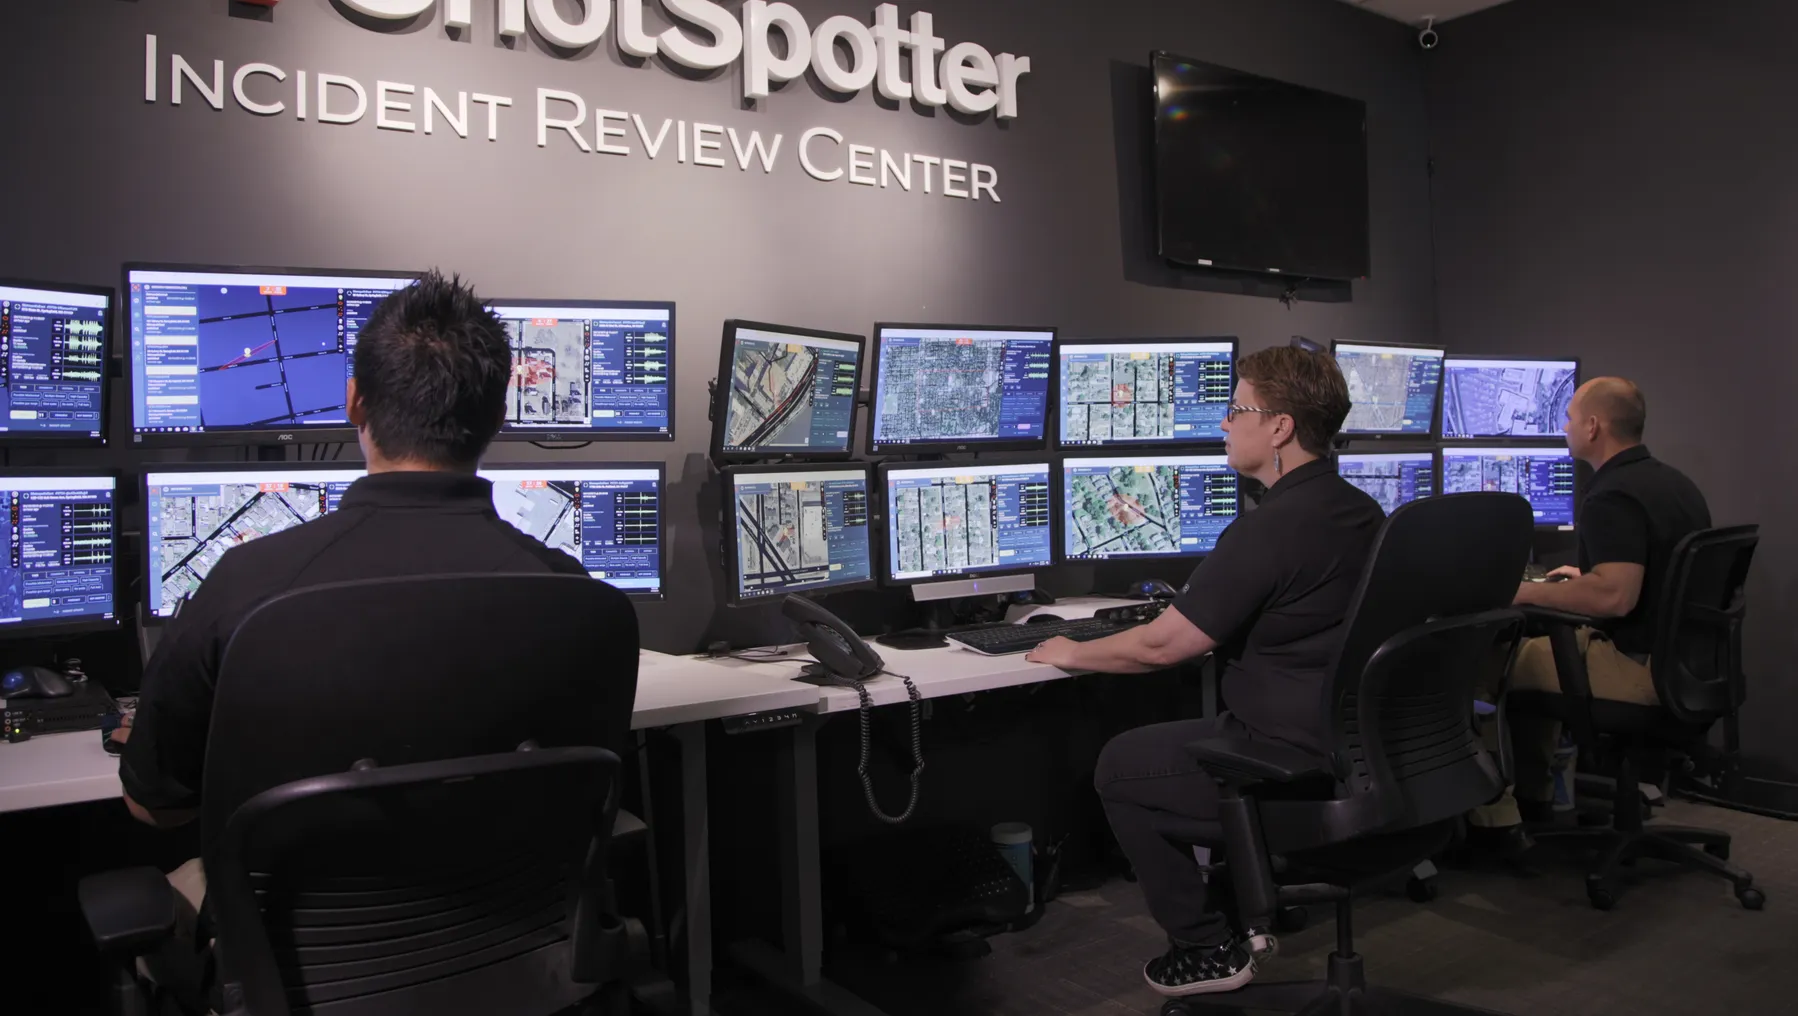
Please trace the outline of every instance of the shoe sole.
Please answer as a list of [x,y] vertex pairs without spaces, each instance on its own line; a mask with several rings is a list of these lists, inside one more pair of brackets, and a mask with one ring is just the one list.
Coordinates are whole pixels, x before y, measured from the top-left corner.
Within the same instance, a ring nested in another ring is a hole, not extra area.
[[1159,984],[1150,978],[1146,971],[1143,976],[1150,988],[1164,997],[1179,998],[1208,994],[1230,992],[1241,988],[1253,980],[1256,974],[1256,966],[1252,959],[1250,963],[1242,970],[1228,978],[1201,982],[1180,986],[1168,986]]

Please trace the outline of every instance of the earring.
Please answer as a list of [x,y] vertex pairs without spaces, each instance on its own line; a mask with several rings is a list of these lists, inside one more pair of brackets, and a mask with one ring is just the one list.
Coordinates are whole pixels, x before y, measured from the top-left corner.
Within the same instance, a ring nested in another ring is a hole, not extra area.
[[1283,468],[1279,450],[1276,448],[1273,452],[1273,463],[1277,475],[1283,475]]

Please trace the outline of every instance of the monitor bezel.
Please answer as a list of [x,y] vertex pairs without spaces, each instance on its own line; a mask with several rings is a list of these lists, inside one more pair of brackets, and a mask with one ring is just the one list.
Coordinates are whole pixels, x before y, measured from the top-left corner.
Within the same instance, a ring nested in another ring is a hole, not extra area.
[[1229,343],[1232,399],[1237,379],[1237,363],[1241,356],[1240,337],[1232,336],[1165,337],[1157,338],[1112,338],[1094,339],[1057,336],[1052,346],[1053,367],[1052,375],[1056,406],[1054,447],[1057,451],[1068,454],[1103,451],[1107,449],[1124,450],[1167,449],[1185,447],[1221,447],[1224,440],[1222,433],[1215,438],[1174,438],[1163,441],[1129,440],[1093,445],[1070,445],[1065,442],[1062,433],[1064,419],[1059,414],[1060,387],[1063,381],[1062,348],[1069,345],[1116,346],[1128,347],[1166,343]]
[[[854,460],[857,411],[861,403],[862,382],[868,370],[868,338],[862,335],[735,318],[723,321],[718,370],[711,399],[712,421],[709,455],[714,462],[727,464],[840,462]],[[723,446],[729,407],[729,381],[734,363],[735,333],[746,329],[857,343],[856,382],[848,435],[842,450],[782,450],[774,449],[726,451]]]
[[553,473],[559,471],[627,470],[653,470],[657,473],[658,493],[658,571],[661,586],[655,593],[614,587],[634,601],[655,602],[667,599],[669,583],[668,496],[667,463],[658,459],[633,462],[556,460],[552,462],[516,462],[484,464],[477,470],[477,476],[489,479],[488,473],[504,471]]
[[483,300],[484,306],[497,313],[508,307],[564,307],[572,309],[666,309],[668,313],[668,426],[666,431],[601,429],[595,428],[531,429],[504,424],[494,440],[508,442],[548,441],[553,442],[671,442],[675,440],[677,427],[677,304],[671,300],[647,300],[531,299],[507,297]]
[[1565,433],[1522,437],[1499,435],[1489,435],[1473,437],[1449,437],[1446,433],[1446,398],[1449,364],[1455,360],[1474,361],[1540,363],[1571,363],[1574,368],[1574,382],[1577,388],[1581,383],[1582,362],[1578,357],[1555,357],[1512,355],[1476,355],[1448,353],[1444,359],[1442,383],[1438,399],[1438,427],[1441,441],[1446,445],[1458,447],[1485,442],[1502,442],[1506,444],[1565,443]]
[[[1338,439],[1364,441],[1427,442],[1439,440],[1442,394],[1444,381],[1439,379],[1437,390],[1431,404],[1431,420],[1428,429],[1422,432],[1376,431],[1356,431],[1347,429],[1345,417],[1344,428],[1338,432]],[[1333,339],[1330,346],[1331,359],[1338,362],[1338,349],[1342,346],[1361,346],[1387,348],[1396,350],[1441,351],[1445,362],[1448,354],[1446,347],[1441,345]]]
[[877,502],[881,536],[877,576],[880,585],[886,588],[905,588],[927,584],[1035,573],[1057,565],[1056,540],[1060,526],[1057,513],[1052,512],[1049,520],[1050,538],[1050,556],[1046,562],[902,579],[892,578],[890,543],[890,506],[888,502],[888,478],[891,472],[929,470],[964,467],[972,469],[1004,469],[1047,463],[1051,503],[1056,502],[1058,465],[1056,456],[1014,456],[1009,458],[963,462],[884,462],[879,465],[876,478],[878,485]]
[[[1054,326],[876,321],[868,361],[868,413],[865,447],[870,456],[894,456],[955,453],[1022,452],[1049,452],[1054,445],[1048,431],[1058,412],[1058,380],[1056,376],[1055,355],[1060,336],[1059,328]],[[1003,439],[897,443],[882,447],[876,445],[876,426],[878,415],[880,364],[884,333],[887,329],[987,332],[1048,333],[1051,356],[1049,385],[1046,393],[1042,436],[1036,439],[1018,440]]]
[[1418,444],[1411,447],[1381,447],[1377,449],[1347,450],[1335,450],[1331,459],[1333,467],[1341,477],[1341,462],[1342,458],[1427,455],[1430,459],[1433,483],[1435,491],[1430,497],[1442,496],[1443,470],[1442,447]]
[[358,466],[366,476],[365,464],[359,462],[295,461],[257,462],[140,462],[137,472],[137,490],[142,508],[142,560],[138,578],[142,585],[143,624],[165,625],[178,616],[164,617],[158,614],[152,601],[153,595],[159,596],[161,578],[155,572],[153,549],[149,544],[150,480],[151,475],[217,473],[250,473],[275,470],[305,472],[357,471]]
[[[1196,560],[1207,557],[1213,550],[1163,554],[1135,554],[1112,557],[1077,557],[1067,553],[1067,509],[1066,462],[1073,459],[1127,459],[1128,455],[1068,454],[1060,456],[1054,466],[1052,481],[1052,497],[1060,507],[1058,522],[1061,539],[1054,541],[1054,564],[1088,566],[1114,564],[1127,564],[1134,561]],[[1225,452],[1220,447],[1212,451],[1188,451],[1138,456],[1142,458],[1215,458],[1224,460],[1224,469],[1230,469]],[[1236,519],[1240,519],[1245,511],[1245,499],[1239,484]]]
[[1582,488],[1580,462],[1565,445],[1540,444],[1532,445],[1515,441],[1459,441],[1437,446],[1438,493],[1444,495],[1452,493],[1446,490],[1446,460],[1449,455],[1511,450],[1526,452],[1533,456],[1559,454],[1568,457],[1574,464],[1574,489],[1572,497],[1572,520],[1566,523],[1548,523],[1533,521],[1533,529],[1540,531],[1574,531],[1582,508]]
[[0,642],[13,642],[24,639],[110,632],[122,629],[125,618],[130,613],[128,591],[121,583],[121,546],[123,542],[124,528],[121,512],[123,489],[129,481],[119,470],[112,468],[86,468],[57,466],[40,468],[14,467],[0,469],[0,480],[47,478],[104,477],[113,480],[113,557],[111,562],[114,615],[111,619],[84,618],[70,621],[31,622],[0,626]]
[[[722,489],[720,522],[727,607],[745,607],[780,603],[785,596],[795,594],[812,596],[875,588],[878,584],[880,553],[876,536],[875,512],[874,467],[865,461],[840,461],[740,464],[721,469]],[[805,473],[829,470],[862,473],[869,495],[869,549],[870,575],[869,579],[837,584],[825,584],[763,596],[747,597],[742,595],[737,569],[740,558],[735,510],[736,506],[735,489],[738,476],[774,473]]]
[[84,434],[62,435],[0,433],[0,447],[11,448],[50,447],[64,448],[105,447],[109,440],[111,420],[110,410],[114,385],[113,358],[117,350],[116,333],[120,303],[117,290],[111,287],[6,277],[0,277],[0,286],[103,297],[107,300],[106,323],[102,333],[102,367],[99,432],[97,437]]
[[[262,446],[283,447],[310,444],[346,443],[356,440],[357,430],[348,424],[289,430],[261,430],[229,429],[177,434],[141,433],[136,430],[135,400],[138,396],[135,379],[133,337],[127,308],[125,312],[122,372],[129,404],[131,444],[135,447],[157,448],[172,447]],[[416,281],[426,273],[414,270],[376,270],[325,268],[295,268],[270,266],[215,265],[155,262],[126,262],[122,267],[120,295],[122,305],[128,303],[132,273],[142,271],[242,274],[270,274],[329,277],[405,278]]]

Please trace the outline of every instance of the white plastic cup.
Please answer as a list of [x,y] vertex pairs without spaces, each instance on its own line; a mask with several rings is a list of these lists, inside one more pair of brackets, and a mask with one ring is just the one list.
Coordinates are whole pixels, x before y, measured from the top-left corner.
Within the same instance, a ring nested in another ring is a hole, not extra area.
[[990,831],[991,842],[1023,882],[1028,891],[1026,914],[1034,910],[1033,848],[1033,830],[1028,824],[1017,822],[995,824]]

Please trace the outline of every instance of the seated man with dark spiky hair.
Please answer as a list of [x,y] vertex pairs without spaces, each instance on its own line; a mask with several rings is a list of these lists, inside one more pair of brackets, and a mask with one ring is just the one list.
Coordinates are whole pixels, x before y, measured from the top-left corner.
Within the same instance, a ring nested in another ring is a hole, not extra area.
[[[475,475],[479,460],[502,425],[512,359],[504,326],[464,281],[433,271],[379,304],[360,333],[346,395],[348,419],[356,427],[368,474],[348,488],[338,510],[306,524],[235,547],[225,553],[181,612],[145,668],[135,722],[113,736],[124,742],[120,773],[127,806],[136,818],[159,827],[182,825],[197,816],[217,670],[234,631],[259,604],[294,589],[363,579],[486,572],[588,574],[576,559],[542,545],[499,518],[493,507],[491,484]],[[170,874],[171,882],[197,910],[205,885],[198,860]],[[169,985],[192,1002],[191,986]]]

